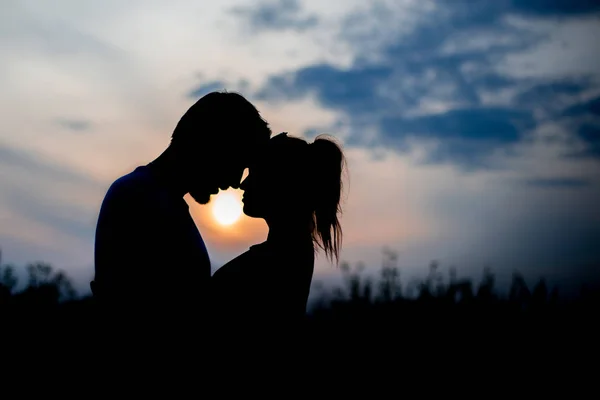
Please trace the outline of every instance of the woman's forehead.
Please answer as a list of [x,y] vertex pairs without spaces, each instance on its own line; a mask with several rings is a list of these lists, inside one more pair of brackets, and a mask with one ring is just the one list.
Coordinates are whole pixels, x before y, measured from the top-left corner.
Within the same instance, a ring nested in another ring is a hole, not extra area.
[[249,163],[248,168],[253,169],[271,168],[275,165],[288,166],[298,164],[306,154],[307,147],[305,143],[299,142],[289,139],[284,138],[280,139],[271,139],[268,145],[255,152]]

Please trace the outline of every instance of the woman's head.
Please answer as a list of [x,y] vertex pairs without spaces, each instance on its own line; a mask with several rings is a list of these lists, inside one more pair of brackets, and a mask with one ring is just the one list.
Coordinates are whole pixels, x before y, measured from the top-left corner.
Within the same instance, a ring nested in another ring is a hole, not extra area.
[[292,225],[305,223],[310,224],[313,239],[325,252],[328,257],[338,259],[341,244],[342,232],[339,220],[343,173],[345,169],[345,158],[341,149],[333,140],[324,136],[319,136],[311,144],[300,138],[290,137],[285,132],[272,138],[256,164],[250,166],[248,176],[240,186],[244,191],[244,212],[251,217],[264,218],[269,225],[281,224]]

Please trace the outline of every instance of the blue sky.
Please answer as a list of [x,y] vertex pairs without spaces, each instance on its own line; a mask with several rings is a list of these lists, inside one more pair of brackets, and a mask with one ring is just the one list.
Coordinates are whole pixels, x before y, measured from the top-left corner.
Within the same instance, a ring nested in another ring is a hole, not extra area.
[[[112,180],[159,155],[179,117],[200,95],[216,89],[238,90],[257,106],[276,132],[284,131],[309,138],[323,132],[341,138],[349,161],[350,183],[345,205],[343,259],[379,267],[383,246],[396,249],[405,278],[424,274],[430,259],[457,266],[459,274],[478,276],[488,264],[504,279],[517,268],[530,277],[545,276],[573,281],[597,274],[600,214],[596,205],[600,199],[600,54],[595,43],[600,34],[600,5],[594,1],[539,0],[299,1],[152,1],[8,1],[0,5],[1,84],[0,159],[0,242],[4,261],[20,264],[41,259],[66,270],[83,289],[92,273],[94,227],[100,202]],[[244,219],[235,230],[216,229],[207,209],[191,205],[216,267],[265,237],[262,221]],[[316,277],[335,280],[337,270],[320,258]]]

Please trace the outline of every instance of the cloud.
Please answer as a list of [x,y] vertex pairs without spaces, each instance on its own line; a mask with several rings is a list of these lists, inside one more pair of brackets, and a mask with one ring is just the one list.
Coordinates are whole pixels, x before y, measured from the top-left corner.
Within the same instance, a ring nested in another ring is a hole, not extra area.
[[226,82],[221,80],[215,81],[211,81],[201,84],[189,92],[186,97],[196,100],[211,92],[216,91],[220,91],[237,92],[243,95],[247,90],[249,86],[249,82],[245,79],[241,79],[237,81],[228,81]]
[[598,117],[600,117],[600,96],[587,102],[575,105],[570,107],[564,111],[563,115],[568,116],[583,116],[588,115]]
[[[512,55],[534,50],[547,42],[549,33],[545,26],[513,19],[515,14],[532,16],[539,5],[535,2],[505,2],[460,2],[441,2],[424,17],[419,13],[418,23],[411,30],[398,33],[393,41],[382,40],[376,54],[358,55],[349,68],[326,64],[311,65],[281,74],[273,75],[257,93],[258,98],[273,102],[298,99],[307,96],[314,96],[322,106],[339,112],[351,127],[347,144],[361,146],[391,146],[403,153],[410,148],[409,141],[433,142],[431,154],[426,157],[428,162],[452,163],[461,168],[472,169],[490,167],[487,159],[499,149],[525,140],[530,131],[543,119],[551,118],[558,119],[562,110],[583,101],[585,93],[600,89],[600,75],[570,75],[558,80],[554,77],[514,76],[505,73],[497,67]],[[372,31],[356,31],[352,28],[371,17],[385,18],[384,10],[393,6],[378,4],[373,14],[349,16],[340,37],[354,41],[359,47],[372,42]],[[537,12],[538,17],[559,14],[571,16],[598,10],[590,3],[569,3],[557,1],[552,3],[550,9]],[[574,129],[581,132],[582,125]]]
[[568,119],[568,123],[571,129],[576,133],[578,138],[586,144],[585,148],[578,152],[571,152],[569,156],[590,157],[600,157],[600,97],[596,97],[586,102],[582,102],[565,109],[562,115]]
[[[74,202],[69,203],[56,199],[52,199],[48,195],[43,199],[37,198],[35,190],[25,190],[22,188],[12,187],[10,191],[2,198],[4,206],[8,206],[15,212],[27,217],[28,220],[40,225],[48,228],[77,240],[93,241],[94,223],[93,219],[94,213],[89,205],[81,204]],[[14,229],[21,229],[17,225]]]
[[213,81],[215,82],[210,82],[203,84],[196,88],[192,90],[188,93],[188,97],[198,99],[211,92],[216,91],[224,90],[226,88],[226,84],[221,81]]
[[[34,178],[47,182],[48,185],[65,183],[77,186],[85,186],[99,184],[93,178],[64,167],[56,163],[46,159],[38,154],[33,154],[29,151],[25,151],[0,144],[0,159],[5,171],[9,170],[14,172],[19,171],[30,171],[31,175],[28,174],[27,178]],[[18,180],[18,176],[14,176],[15,181]]]
[[[559,280],[570,274],[580,276],[600,255],[591,245],[600,232],[592,226],[594,203],[599,200],[598,158],[585,160],[564,157],[575,149],[583,149],[588,155],[594,148],[593,102],[600,89],[600,74],[589,37],[594,37],[595,4],[556,2],[545,8],[534,2],[439,1],[435,2],[373,2],[345,17],[337,38],[354,47],[351,63],[317,62],[271,75],[254,95],[270,105],[312,99],[337,117],[327,128],[342,135],[347,151],[365,154],[349,166],[351,173],[381,161],[398,176],[387,180],[382,166],[369,178],[356,177],[351,181],[365,191],[349,197],[352,203],[345,222],[352,232],[350,247],[343,255],[377,265],[380,253],[369,240],[400,248],[404,267],[413,273],[434,257],[479,273],[483,265],[521,269],[534,278],[545,264],[547,273]],[[396,160],[410,161],[409,173],[403,174]],[[314,125],[305,129],[308,137],[323,130],[323,126]],[[422,234],[401,235],[411,227]],[[406,204],[406,199],[419,198],[416,203]],[[412,176],[418,184],[404,183]],[[387,214],[388,222],[378,217]]]
[[377,68],[354,69],[349,71],[345,71],[328,65],[315,65],[301,69],[290,75],[283,75],[270,77],[269,82],[257,95],[258,99],[270,100],[293,99],[300,98],[314,91],[321,104],[328,108],[341,109],[350,113],[354,112],[365,113],[375,111],[385,103],[378,103],[379,99],[376,94],[376,85],[390,76],[392,72],[390,68],[383,67]]
[[58,119],[59,126],[60,125],[68,130],[78,132],[86,131],[90,129],[91,125],[91,121],[87,120],[75,119]]
[[451,110],[442,114],[429,115],[412,118],[395,117],[382,119],[380,123],[381,129],[381,145],[395,148],[404,149],[405,137],[411,137],[421,139],[435,139],[437,146],[427,157],[428,162],[454,163],[467,168],[486,167],[487,156],[495,150],[519,142],[522,131],[533,128],[534,122],[531,114],[514,109],[486,108],[468,108]]
[[0,179],[3,189],[0,193],[0,214],[6,215],[5,223],[0,224],[0,236],[18,238],[28,242],[33,246],[52,247],[52,244],[63,243],[77,244],[80,248],[73,253],[79,253],[83,249],[89,249],[93,241],[95,218],[104,186],[91,176],[73,170],[38,154],[0,145]]
[[600,13],[600,4],[594,0],[524,0],[512,0],[508,3],[512,6],[510,9],[527,15],[546,16],[561,16],[570,15],[568,16],[594,13]]
[[530,17],[570,17],[600,13],[600,6],[597,1],[591,0],[499,0],[491,3],[486,0],[442,0],[438,2],[452,7],[467,19],[470,19],[473,14],[480,16],[480,20],[484,20],[490,22],[497,20],[508,14],[515,14]]
[[263,2],[251,7],[246,7],[238,6],[233,8],[231,12],[244,19],[253,32],[258,32],[272,30],[278,31],[289,30],[293,30],[301,32],[307,29],[315,27],[319,22],[316,15],[303,13],[300,5],[299,0],[270,0],[272,1]]
[[85,292],[89,290],[89,282],[93,274],[93,242],[96,218],[103,192],[104,185],[93,178],[33,152],[0,145],[0,180],[2,188],[0,192],[0,247],[4,251],[5,261],[21,266],[31,262],[42,261],[51,263],[54,267],[65,270],[73,280],[78,290]]
[[576,189],[585,187],[589,186],[591,182],[585,179],[569,178],[539,178],[535,179],[530,179],[523,182],[528,186],[543,188],[555,188]]

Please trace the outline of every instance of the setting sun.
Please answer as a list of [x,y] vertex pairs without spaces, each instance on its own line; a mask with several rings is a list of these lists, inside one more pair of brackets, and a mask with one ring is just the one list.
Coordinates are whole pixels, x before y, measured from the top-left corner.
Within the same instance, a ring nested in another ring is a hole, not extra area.
[[214,218],[220,225],[225,226],[231,225],[238,221],[242,214],[242,205],[239,196],[234,191],[228,190],[230,191],[223,191],[218,193],[211,201],[213,203],[212,208],[212,213]]

